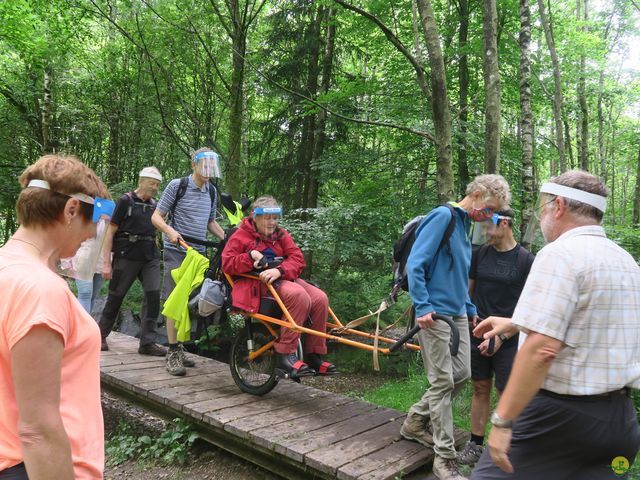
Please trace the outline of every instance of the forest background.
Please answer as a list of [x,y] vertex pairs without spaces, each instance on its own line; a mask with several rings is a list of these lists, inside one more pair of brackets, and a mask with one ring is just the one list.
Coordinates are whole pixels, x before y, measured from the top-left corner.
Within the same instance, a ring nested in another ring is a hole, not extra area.
[[167,181],[189,173],[189,152],[206,145],[221,154],[224,175],[219,187],[235,195],[275,194],[285,208],[285,224],[307,255],[311,276],[328,291],[335,309],[349,319],[372,307],[387,293],[391,279],[391,247],[406,221],[443,201],[463,198],[465,185],[477,174],[499,172],[511,183],[520,232],[526,227],[540,182],[570,168],[582,168],[602,176],[611,191],[604,223],[610,236],[640,259],[640,14],[639,0],[433,0],[7,0],[0,2],[0,240],[5,241],[16,228],[15,207],[20,172],[45,152],[75,153],[100,174],[116,197],[135,185],[140,168],[156,164]]

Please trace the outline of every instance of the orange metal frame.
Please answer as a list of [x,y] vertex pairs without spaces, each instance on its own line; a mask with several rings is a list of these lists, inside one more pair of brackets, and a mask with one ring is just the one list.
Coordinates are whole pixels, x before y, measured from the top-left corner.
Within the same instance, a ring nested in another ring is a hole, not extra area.
[[[258,320],[264,325],[275,338],[278,335],[272,326],[277,325],[289,328],[295,332],[318,336],[360,349],[371,351],[375,350],[374,346],[357,341],[344,338],[340,336],[310,329],[296,324],[275,289],[271,284],[265,284],[269,291],[281,309],[286,320],[268,316],[258,313],[252,313],[243,311],[242,314]],[[374,340],[375,335],[357,330],[353,329],[342,329],[339,335],[347,334]],[[271,341],[263,346],[259,349],[249,354],[249,360],[252,361],[270,349],[275,341]],[[328,322],[326,325],[332,329],[341,329],[345,327],[340,321],[331,308],[329,306],[329,314],[335,323]],[[392,344],[397,341],[386,337],[378,336],[378,341],[387,344]],[[416,345],[406,344],[405,347],[411,350],[419,351],[420,347]],[[249,278],[255,281],[260,281],[256,276],[245,274],[237,276]],[[376,349],[383,354],[390,354],[389,348],[385,347]],[[226,277],[232,288],[234,283],[232,277],[225,273]]]

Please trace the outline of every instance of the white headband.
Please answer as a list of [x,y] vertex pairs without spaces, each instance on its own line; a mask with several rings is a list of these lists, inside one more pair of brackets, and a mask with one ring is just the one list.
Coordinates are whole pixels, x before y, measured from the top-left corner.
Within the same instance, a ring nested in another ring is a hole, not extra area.
[[44,180],[35,179],[31,179],[33,180],[30,180],[27,186],[28,187],[33,187],[45,189],[50,190],[50,186],[48,182]]
[[545,183],[540,187],[540,192],[559,196],[576,200],[594,207],[603,212],[605,212],[607,203],[606,197],[588,192],[578,189],[554,183]]
[[[50,185],[47,181],[38,179],[31,179],[26,187],[32,187],[44,189],[51,190]],[[90,196],[84,193],[76,193],[67,195],[67,196],[75,198],[82,201],[86,203],[93,204],[95,203],[94,199]]]

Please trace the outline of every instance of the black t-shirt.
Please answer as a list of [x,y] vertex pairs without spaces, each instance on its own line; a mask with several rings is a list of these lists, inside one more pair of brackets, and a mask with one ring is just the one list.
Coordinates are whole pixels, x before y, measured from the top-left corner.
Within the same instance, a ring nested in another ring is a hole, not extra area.
[[[156,202],[152,199],[144,201],[133,192],[129,192],[118,199],[111,221],[114,224],[118,226],[113,243],[114,257],[118,258],[122,257],[130,260],[145,261],[159,258],[159,251],[156,244],[156,230],[151,221],[151,217],[156,207]],[[132,236],[143,237],[132,243]]]
[[[525,283],[535,256],[518,244],[511,251],[499,252],[491,246],[479,249],[473,253],[470,268],[469,277],[475,281],[474,291],[471,299],[477,308],[479,317],[484,318],[492,315],[507,317],[511,317]],[[518,262],[518,255],[525,255],[525,261]]]

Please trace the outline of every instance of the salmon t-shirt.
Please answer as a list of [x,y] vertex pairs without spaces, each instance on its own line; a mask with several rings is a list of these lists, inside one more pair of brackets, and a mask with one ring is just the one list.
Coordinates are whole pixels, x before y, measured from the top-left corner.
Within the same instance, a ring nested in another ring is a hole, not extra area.
[[[61,367],[60,413],[70,444],[76,480],[102,479],[104,464],[104,433],[102,412],[100,400],[100,333],[97,324],[81,306],[62,278],[33,257],[0,251],[0,290],[2,297],[0,304],[0,471],[23,462],[23,456],[17,428],[19,418],[12,375],[11,348],[37,325],[44,325],[58,333],[63,340],[64,348]],[[37,352],[33,352],[33,368],[37,368],[41,360]]]

